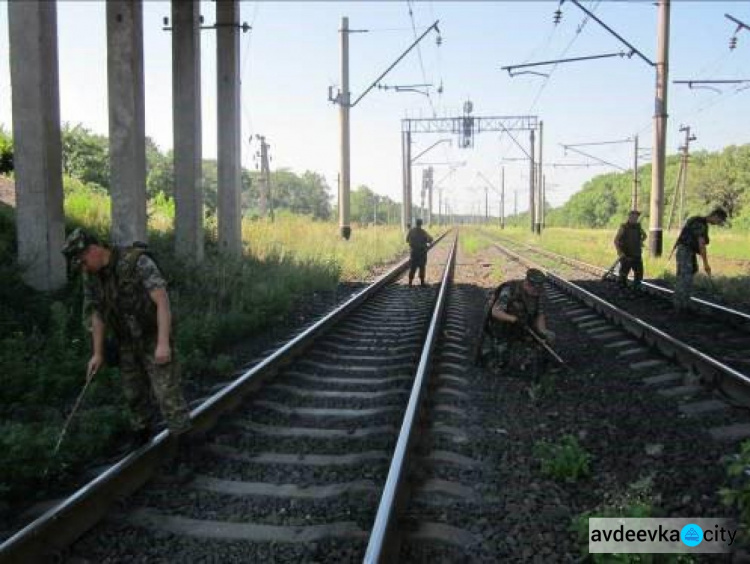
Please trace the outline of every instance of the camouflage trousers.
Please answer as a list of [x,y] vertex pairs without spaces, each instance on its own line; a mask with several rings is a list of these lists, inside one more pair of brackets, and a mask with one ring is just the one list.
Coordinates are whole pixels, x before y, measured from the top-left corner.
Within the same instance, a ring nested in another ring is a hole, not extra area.
[[677,260],[676,278],[673,297],[674,308],[678,311],[684,311],[688,309],[692,292],[693,282],[694,275],[697,273],[697,261],[695,253],[689,248],[683,245],[678,245],[676,251],[676,262]]
[[189,409],[182,392],[180,382],[180,367],[176,360],[166,364],[159,365],[155,363],[154,356],[155,345],[151,343],[137,345],[120,345],[120,362],[119,366],[124,394],[130,407],[132,426],[135,431],[145,430],[152,426],[154,415],[154,406],[151,398],[152,392],[170,431],[177,435],[187,432],[191,426],[189,415]]
[[[529,337],[513,338],[506,338],[489,336],[483,341],[482,355],[486,362],[486,366],[494,372],[528,371],[537,372],[543,371],[548,359],[547,354],[538,343]],[[547,341],[550,343],[554,342],[554,333],[547,330]]]

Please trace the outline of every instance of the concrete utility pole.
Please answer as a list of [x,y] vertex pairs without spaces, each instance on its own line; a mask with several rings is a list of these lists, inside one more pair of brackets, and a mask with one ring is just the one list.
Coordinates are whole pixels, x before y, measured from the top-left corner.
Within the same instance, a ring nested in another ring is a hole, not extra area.
[[442,187],[438,189],[438,210],[437,221],[438,225],[442,225],[443,223],[443,215],[444,213],[442,199],[442,194],[443,190]]
[[539,234],[545,226],[545,218],[546,212],[544,203],[546,200],[546,175],[542,174],[541,181],[541,195],[540,216],[540,227]]
[[45,291],[58,289],[66,283],[66,267],[64,258],[60,251],[64,240],[64,221],[62,175],[56,3],[43,0],[8,2],[9,32],[16,203],[16,229],[18,245],[18,262],[23,268],[23,280],[35,289]]
[[489,188],[485,186],[485,211],[484,215],[485,223],[487,223],[489,219]]
[[425,194],[427,189],[428,175],[428,169],[422,169],[422,183],[420,193],[420,199],[419,216],[424,222],[426,218],[425,203]]
[[219,249],[225,255],[239,257],[242,252],[241,229],[241,151],[240,74],[239,25],[239,0],[221,0],[216,2],[217,58],[218,148],[217,164],[218,168],[218,195],[217,210]]
[[141,0],[126,1],[121,0],[106,2],[107,30],[107,59],[109,123],[110,187],[112,224],[111,229],[112,242],[117,245],[128,245],[135,241],[146,241],[146,167],[145,144],[145,100],[143,69],[144,62],[143,47],[143,8]]
[[505,229],[505,178],[504,167],[501,167],[501,184],[500,217],[500,225],[501,229]]
[[637,133],[634,137],[634,154],[633,177],[633,183],[631,199],[631,210],[637,210],[638,208],[639,175],[638,168],[638,137]]
[[543,121],[539,121],[539,152],[537,172],[537,197],[535,217],[535,231],[537,234],[541,234],[542,219],[544,203],[543,186],[543,137]]
[[175,221],[175,253],[179,258],[200,262],[204,257],[202,166],[201,68],[200,45],[200,17],[199,2],[195,0],[172,2],[173,111],[174,175]]
[[432,167],[428,167],[428,183],[427,188],[428,194],[427,217],[427,222],[430,227],[432,224],[432,217],[433,195],[434,174],[434,170]]
[[535,166],[535,135],[534,130],[530,130],[530,151],[529,155],[530,159],[529,197],[529,206],[530,228],[533,233],[535,229],[535,213],[536,209],[535,204],[535,177],[536,173]]
[[684,207],[686,187],[687,171],[689,156],[689,147],[690,141],[695,140],[695,136],[690,134],[691,126],[681,126],[680,131],[686,133],[684,145],[679,147],[681,154],[680,165],[674,191],[674,194],[671,202],[667,225],[667,230],[671,230],[675,211],[679,200],[679,206],[677,222],[677,228],[681,226],[684,219]]
[[656,65],[656,89],[654,123],[654,136],[651,197],[650,206],[650,228],[649,247],[651,256],[658,257],[662,256],[663,242],[663,231],[665,156],[666,144],[669,47],[670,0],[658,0],[658,49]]
[[340,156],[341,178],[339,197],[339,220],[341,236],[348,240],[351,236],[350,215],[350,102],[349,79],[349,22],[348,17],[342,17],[340,33],[341,57],[341,88],[339,104],[340,128]]
[[402,213],[402,229],[405,233],[411,227],[412,219],[411,215],[412,209],[412,190],[411,167],[411,131],[404,131],[402,134],[402,151],[403,159],[402,172],[403,176]]
[[688,170],[690,142],[697,139],[695,135],[691,135],[691,126],[680,126],[680,132],[685,132],[685,138],[684,145],[680,147],[682,154],[682,178],[680,194],[678,225],[682,225],[685,218],[684,212],[686,196],[686,189]]
[[259,205],[261,216],[265,217],[268,216],[273,222],[274,218],[274,210],[272,192],[270,177],[270,171],[268,151],[270,145],[266,142],[266,138],[260,135],[256,135],[256,139],[258,139],[260,143],[259,157],[261,162],[261,176],[260,174],[261,187],[259,195]]

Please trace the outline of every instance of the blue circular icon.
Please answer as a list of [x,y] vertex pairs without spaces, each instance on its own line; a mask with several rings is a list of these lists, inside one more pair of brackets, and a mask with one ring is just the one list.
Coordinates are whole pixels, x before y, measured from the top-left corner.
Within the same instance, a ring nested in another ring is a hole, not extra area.
[[680,537],[683,543],[687,546],[694,547],[700,544],[703,539],[703,531],[700,526],[693,524],[687,524],[681,529]]

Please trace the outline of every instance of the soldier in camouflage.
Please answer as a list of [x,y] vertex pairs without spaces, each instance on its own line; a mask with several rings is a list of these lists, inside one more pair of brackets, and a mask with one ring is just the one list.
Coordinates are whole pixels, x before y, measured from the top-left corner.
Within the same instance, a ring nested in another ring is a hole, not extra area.
[[490,312],[486,321],[484,330],[491,338],[485,340],[484,357],[494,357],[494,368],[499,369],[512,366],[524,372],[536,359],[543,358],[539,356],[539,346],[528,333],[527,328],[534,330],[539,336],[549,342],[554,341],[554,333],[546,328],[544,293],[545,276],[539,269],[528,269],[525,280],[511,280],[500,285],[493,293]]
[[423,220],[417,218],[415,227],[410,229],[407,235],[406,241],[410,246],[410,268],[408,278],[409,282],[409,286],[412,286],[415,273],[418,268],[421,285],[425,286],[425,270],[426,266],[427,252],[433,240],[431,236],[422,228]]
[[642,254],[643,243],[647,236],[638,220],[641,212],[632,209],[629,213],[627,222],[622,224],[619,228],[614,240],[614,244],[620,260],[620,267],[618,281],[619,286],[623,288],[627,288],[627,276],[632,268],[634,275],[633,289],[638,290],[642,281],[644,272]]
[[705,272],[710,277],[711,269],[708,261],[706,248],[710,242],[709,235],[709,225],[723,225],[727,217],[726,212],[718,206],[708,216],[695,216],[688,219],[682,229],[675,244],[677,265],[676,272],[676,279],[673,297],[674,306],[677,313],[684,313],[688,310],[692,292],[693,279],[698,270],[697,255],[701,256]]
[[89,318],[93,344],[93,353],[88,365],[88,373],[92,378],[104,363],[105,334],[108,328],[117,339],[119,350],[119,369],[125,396],[130,406],[132,423],[138,445],[147,442],[153,434],[153,406],[149,398],[153,391],[170,432],[179,437],[191,429],[189,410],[181,390],[179,366],[175,358],[171,330],[171,314],[165,279],[154,261],[143,247],[108,247],[82,229],[76,229],[68,236],[63,251],[73,268],[82,268],[84,277],[84,316]]

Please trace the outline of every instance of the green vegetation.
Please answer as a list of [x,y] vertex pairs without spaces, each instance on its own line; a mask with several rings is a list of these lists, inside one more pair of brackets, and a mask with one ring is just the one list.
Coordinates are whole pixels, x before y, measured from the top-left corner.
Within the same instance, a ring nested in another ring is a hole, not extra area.
[[[342,240],[330,218],[329,190],[321,176],[308,171],[300,176],[285,170],[272,174],[276,206],[275,221],[257,217],[256,172],[243,171],[243,224],[244,256],[233,261],[218,256],[215,235],[215,161],[204,162],[206,210],[206,259],[199,265],[184,264],[173,257],[174,201],[172,197],[171,154],[161,154],[153,143],[147,143],[149,245],[168,278],[173,309],[176,350],[182,362],[184,379],[189,389],[232,370],[229,347],[243,339],[282,322],[295,306],[315,293],[335,290],[339,281],[362,280],[376,265],[385,264],[407,251],[399,225],[357,225],[350,241]],[[3,385],[0,389],[0,490],[3,500],[11,503],[46,493],[65,477],[76,474],[83,467],[112,455],[129,437],[128,415],[115,369],[105,368],[91,385],[57,456],[51,457],[55,443],[84,381],[84,370],[90,354],[90,338],[83,324],[80,275],[71,271],[68,285],[58,293],[38,293],[24,285],[16,256],[14,209],[0,204],[0,364],[3,368]],[[107,140],[80,127],[66,127],[63,133],[64,189],[67,230],[82,225],[107,241],[110,227],[110,206]],[[368,189],[361,187],[357,194],[367,194]],[[401,216],[391,209],[393,219]]]
[[544,440],[537,441],[534,445],[534,456],[539,460],[542,474],[549,477],[560,480],[575,481],[591,474],[589,465],[591,457],[579,443],[576,437],[572,435],[564,435],[557,444]]
[[750,528],[750,477],[748,473],[750,469],[750,441],[745,441],[741,444],[740,452],[728,458],[727,467],[728,485],[719,491],[723,503],[727,506],[737,510],[741,520],[741,534],[746,537]]
[[682,554],[588,554],[589,528],[589,518],[648,518],[660,516],[653,503],[653,476],[648,475],[630,484],[626,490],[620,494],[614,502],[581,514],[573,519],[571,525],[571,531],[575,533],[578,539],[581,552],[588,555],[588,561],[598,564],[690,564],[696,561],[693,556]]
[[460,247],[462,251],[469,255],[474,254],[490,245],[490,242],[484,237],[480,237],[470,231],[463,231],[459,240]]
[[4,128],[0,125],[0,174],[10,174],[13,170],[13,142],[11,136],[5,132]]

